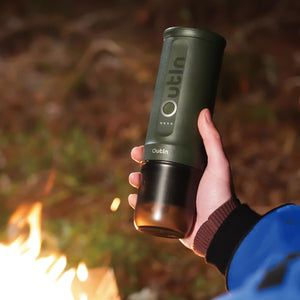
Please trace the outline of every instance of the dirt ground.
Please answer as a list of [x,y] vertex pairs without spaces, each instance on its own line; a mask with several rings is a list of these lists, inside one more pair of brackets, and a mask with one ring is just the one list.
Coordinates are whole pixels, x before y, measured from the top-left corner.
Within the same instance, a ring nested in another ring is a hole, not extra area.
[[[203,2],[193,1],[112,1],[109,5],[103,1],[90,1],[75,4],[68,0],[50,3],[39,1],[5,1],[0,4],[0,168],[1,208],[11,211],[25,200],[45,197],[45,215],[48,219],[63,218],[88,222],[93,219],[96,211],[103,212],[103,203],[115,195],[121,195],[126,224],[131,224],[131,212],[126,203],[127,194],[134,191],[127,184],[128,173],[139,168],[129,158],[130,148],[144,143],[162,42],[162,33],[165,28],[176,25],[208,28],[223,35],[227,41],[215,110],[214,119],[221,133],[227,155],[231,163],[236,192],[239,198],[261,213],[287,202],[300,203],[300,117],[300,1],[251,1],[246,3],[232,0]],[[193,266],[194,258],[180,268],[189,274],[186,278],[195,278],[198,272],[205,269],[207,282],[215,280],[217,287],[204,288],[206,281],[198,280],[193,287],[199,291],[187,291],[190,285],[177,274],[171,277],[177,262],[169,262],[163,265],[154,261],[147,273],[137,264],[136,289],[154,285],[163,278],[160,290],[162,299],[206,299],[222,291],[222,279],[203,264],[198,269]],[[51,172],[56,173],[56,181],[52,191],[45,196],[45,186]],[[175,251],[177,243],[156,242]],[[67,146],[63,155],[57,150],[64,141]],[[37,159],[41,153],[46,153],[43,162]],[[120,270],[121,287],[125,276]],[[124,298],[130,293],[123,287]],[[96,186],[100,187],[95,193],[91,190]],[[68,187],[68,194],[60,193]],[[35,147],[34,140],[42,142]],[[73,173],[82,173],[78,178]],[[131,239],[137,238],[131,233]]]

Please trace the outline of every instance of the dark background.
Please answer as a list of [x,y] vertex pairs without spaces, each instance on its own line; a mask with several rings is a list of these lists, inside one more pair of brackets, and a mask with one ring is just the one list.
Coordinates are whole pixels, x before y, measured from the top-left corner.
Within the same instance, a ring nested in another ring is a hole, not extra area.
[[[169,300],[192,299],[208,299],[224,291],[224,283],[221,276],[178,242],[150,237],[136,232],[132,223],[132,211],[127,202],[127,195],[135,191],[127,183],[128,173],[139,169],[130,159],[131,148],[144,142],[162,43],[162,33],[165,28],[176,25],[207,28],[223,35],[227,41],[214,118],[222,136],[226,152],[231,162],[236,190],[239,198],[261,213],[287,202],[299,203],[300,159],[299,119],[300,99],[300,1],[249,1],[227,0],[197,1],[72,1],[19,0],[21,1],[0,1],[0,212],[1,236],[6,239],[5,229],[9,216],[21,203],[43,201],[43,219],[44,245],[67,254],[70,266],[76,265],[80,259],[86,261],[89,267],[113,266],[121,295],[125,299],[134,292],[147,288],[157,293],[159,299]],[[121,205],[117,212],[110,212],[110,205],[114,197],[120,197]]]

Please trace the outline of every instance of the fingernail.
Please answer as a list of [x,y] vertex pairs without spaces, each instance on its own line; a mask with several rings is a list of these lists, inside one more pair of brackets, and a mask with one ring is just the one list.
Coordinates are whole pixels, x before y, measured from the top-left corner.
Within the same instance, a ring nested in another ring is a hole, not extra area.
[[130,153],[132,157],[132,154],[135,150],[137,147],[133,147],[130,152]]
[[134,172],[133,172],[129,174],[129,180],[134,176]]
[[136,194],[129,194],[128,197],[128,201],[132,201],[135,200]]
[[211,115],[209,110],[207,110],[205,114],[205,118],[207,123],[211,123],[212,122]]

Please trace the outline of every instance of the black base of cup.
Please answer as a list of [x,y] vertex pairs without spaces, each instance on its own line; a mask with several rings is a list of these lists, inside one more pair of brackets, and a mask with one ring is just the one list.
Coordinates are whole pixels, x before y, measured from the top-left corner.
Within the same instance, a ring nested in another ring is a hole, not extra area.
[[135,211],[134,222],[137,229],[142,232],[157,236],[169,238],[183,238],[188,236],[194,224],[195,218],[195,204],[198,186],[203,171],[192,167],[176,163],[164,161],[148,161],[141,167],[141,182],[138,194],[138,199]]

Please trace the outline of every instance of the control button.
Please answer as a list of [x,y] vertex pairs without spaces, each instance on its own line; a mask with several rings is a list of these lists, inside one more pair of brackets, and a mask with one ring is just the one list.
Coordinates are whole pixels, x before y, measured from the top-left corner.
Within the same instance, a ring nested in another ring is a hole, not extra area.
[[162,105],[161,109],[161,113],[166,117],[170,117],[174,115],[175,114],[177,109],[177,105],[175,101],[169,100],[167,101],[165,101]]

